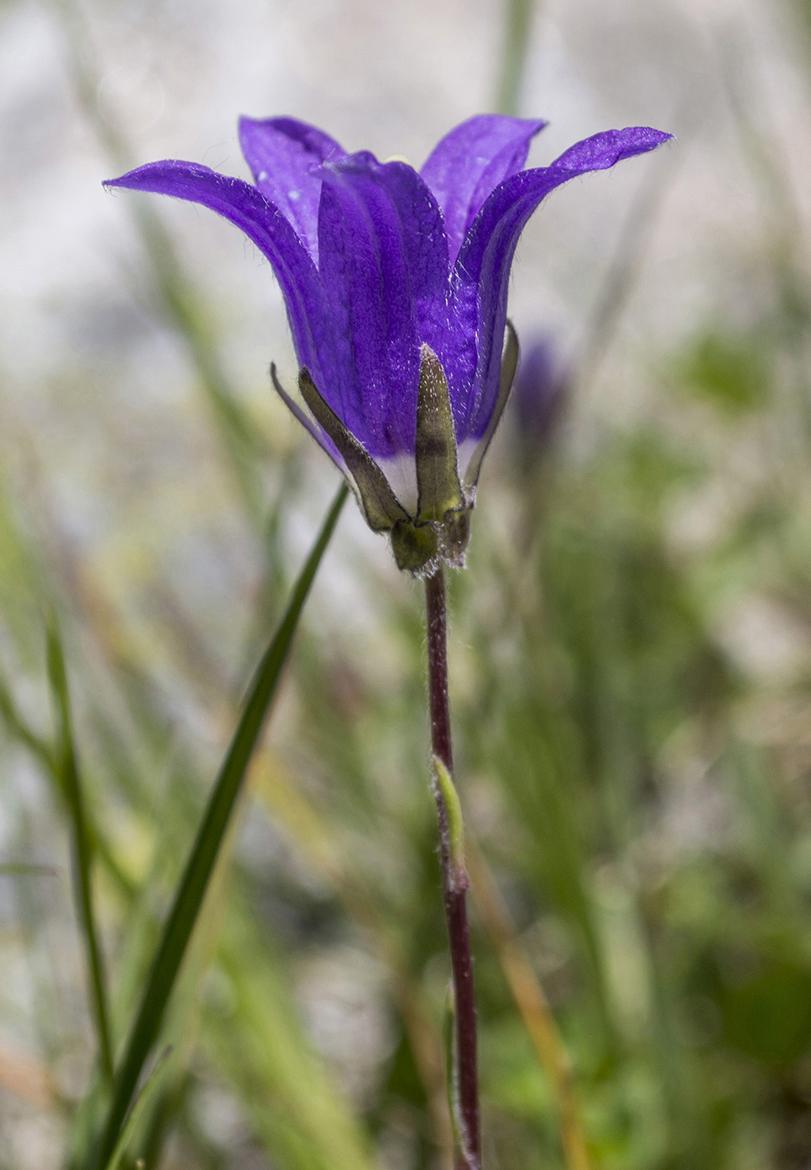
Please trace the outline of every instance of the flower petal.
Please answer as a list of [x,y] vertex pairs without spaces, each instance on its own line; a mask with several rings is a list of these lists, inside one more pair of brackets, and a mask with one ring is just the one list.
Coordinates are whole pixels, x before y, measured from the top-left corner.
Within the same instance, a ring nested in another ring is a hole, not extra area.
[[540,120],[527,120],[501,115],[480,115],[463,122],[448,133],[437,145],[422,168],[421,175],[436,197],[443,212],[452,263],[455,259],[467,231],[485,200],[497,185],[524,166],[531,140],[547,123]]
[[287,218],[316,263],[318,242],[318,209],[322,178],[320,168],[324,160],[343,157],[345,152],[333,138],[316,128],[293,119],[284,117],[261,120],[242,117],[239,122],[239,136],[242,152],[251,169],[257,187]]
[[199,164],[174,160],[166,160],[145,165],[105,185],[168,195],[197,203],[210,208],[239,227],[268,258],[281,287],[300,364],[309,366],[315,376],[322,377],[318,353],[328,351],[332,325],[318,271],[285,216],[255,188],[241,180],[219,174]]
[[338,417],[317,389],[307,369],[303,367],[299,375],[299,386],[302,396],[319,425],[329,437],[340,454],[352,482],[355,487],[367,522],[374,532],[389,531],[397,521],[409,521],[410,517],[401,504],[380,467],[371,457],[365,448]]
[[505,324],[509,271],[519,237],[530,217],[544,197],[556,187],[572,178],[590,171],[608,169],[620,160],[651,151],[673,136],[647,127],[635,127],[601,133],[579,143],[567,151],[548,167],[529,170],[514,175],[498,186],[485,202],[467,234],[456,262],[453,277],[455,310],[462,332],[474,332],[478,340],[477,366],[474,386],[469,398],[468,413],[458,433],[460,445],[465,437],[479,438],[484,434],[494,407],[498,391],[502,342]]
[[332,378],[319,382],[324,398],[372,455],[387,457],[414,450],[420,343],[427,342],[442,358],[447,336],[448,256],[441,214],[433,196],[413,168],[401,162],[379,163],[371,154],[364,152],[325,165],[319,220],[320,273],[335,324],[335,365]]

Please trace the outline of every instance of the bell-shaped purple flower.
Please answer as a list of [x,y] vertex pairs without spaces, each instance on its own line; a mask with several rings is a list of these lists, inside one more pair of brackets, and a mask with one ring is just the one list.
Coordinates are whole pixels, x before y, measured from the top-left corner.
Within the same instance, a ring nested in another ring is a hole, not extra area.
[[147,164],[106,185],[173,195],[209,207],[240,227],[269,259],[283,292],[301,373],[299,384],[309,415],[275,382],[286,403],[349,478],[372,529],[390,532],[399,565],[422,572],[440,557],[460,564],[481,461],[507,397],[517,361],[517,343],[511,329],[504,349],[509,272],[519,236],[535,208],[552,189],[574,177],[654,149],[671,135],[644,127],[608,131],[576,144],[548,167],[523,170],[532,137],[546,124],[541,121],[493,115],[470,118],[440,140],[419,173],[404,161],[379,162],[370,152],[347,153],[326,133],[292,119],[240,120],[240,144],[254,177],[254,186],[193,163],[171,160]]

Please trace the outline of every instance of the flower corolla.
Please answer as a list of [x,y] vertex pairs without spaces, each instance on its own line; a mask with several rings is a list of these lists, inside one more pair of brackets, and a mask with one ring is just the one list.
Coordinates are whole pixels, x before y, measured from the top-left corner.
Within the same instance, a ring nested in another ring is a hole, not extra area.
[[236,224],[267,257],[281,286],[300,369],[299,387],[307,412],[273,379],[288,406],[350,480],[371,529],[389,532],[398,565],[421,574],[442,560],[462,564],[481,463],[507,399],[518,359],[517,339],[507,319],[508,280],[515,249],[524,226],[545,195],[567,180],[652,150],[671,136],[645,126],[606,131],[578,143],[545,168],[523,169],[531,140],[545,122],[485,114],[465,121],[442,138],[419,171],[403,160],[380,162],[369,152],[348,153],[325,132],[291,118],[240,119],[240,144],[255,181],[251,184],[191,162],[169,160],[146,164],[106,185],[169,195],[204,205]]

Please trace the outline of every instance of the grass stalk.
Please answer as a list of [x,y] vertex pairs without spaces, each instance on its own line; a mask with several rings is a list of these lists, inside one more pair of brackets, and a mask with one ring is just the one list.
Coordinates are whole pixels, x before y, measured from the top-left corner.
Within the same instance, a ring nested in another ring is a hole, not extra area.
[[59,719],[59,743],[57,774],[67,806],[70,821],[73,882],[88,971],[92,1014],[97,1034],[99,1061],[104,1079],[111,1084],[113,1077],[113,1053],[103,956],[94,912],[92,889],[93,839],[86,819],[83,785],[77,757],[67,673],[62,643],[55,617],[50,617],[47,634],[47,657],[49,678]]
[[490,870],[477,848],[468,839],[467,863],[472,885],[471,890],[476,908],[494,944],[504,976],[532,1043],[553,1087],[557,1104],[561,1139],[567,1170],[591,1170],[592,1164],[589,1155],[573,1084],[569,1060],[543,989],[520,943],[514,923]]
[[303,606],[348,494],[345,482],[340,487],[316,541],[296,583],[285,614],[254,675],[242,715],[215,784],[160,939],[125,1053],[115,1079],[113,1095],[101,1136],[87,1163],[94,1170],[103,1170],[115,1148],[133,1100],[146,1061],[160,1031],[164,1015],[201,908],[252,755],[286,661]]
[[504,39],[499,79],[497,88],[496,109],[503,114],[515,115],[519,107],[522,83],[524,79],[535,0],[506,0],[504,28]]

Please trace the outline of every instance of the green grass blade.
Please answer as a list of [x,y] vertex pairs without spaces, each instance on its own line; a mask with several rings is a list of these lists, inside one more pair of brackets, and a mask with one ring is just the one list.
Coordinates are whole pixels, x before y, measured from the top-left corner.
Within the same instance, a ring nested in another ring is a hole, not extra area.
[[58,762],[52,749],[29,725],[22,716],[15,703],[11,689],[5,679],[0,674],[0,719],[4,725],[8,734],[26,747],[40,762],[49,774],[54,775],[58,767]]
[[104,1170],[117,1170],[136,1125],[139,1119],[143,1114],[147,1105],[152,1098],[159,1082],[161,1074],[172,1051],[169,1046],[160,1056],[151,1074],[138,1094],[128,1115],[112,1154],[104,1167]]
[[[61,795],[63,791],[61,759],[58,751],[35,732],[22,716],[16,705],[10,687],[0,674],[0,722],[4,725],[8,735],[27,748],[42,767],[45,773]],[[83,818],[92,853],[98,856],[114,880],[118,888],[129,897],[133,895],[130,881],[111,852],[105,840],[99,833],[88,810],[84,807]]]
[[156,1039],[182,961],[202,905],[206,890],[264,718],[280,677],[307,595],[346,499],[349,487],[342,484],[298,580],[283,618],[256,671],[241,718],[219,774],[181,880],[152,965],[138,1013],[114,1087],[113,1097],[100,1143],[88,1163],[97,1170],[105,1166],[117,1141],[146,1059]]
[[531,38],[531,28],[535,5],[534,0],[508,0],[505,10],[502,57],[495,108],[502,114],[516,114],[520,103],[521,90],[526,68],[527,54]]
[[92,1013],[96,1027],[101,1067],[106,1080],[113,1081],[113,1058],[103,959],[93,909],[91,872],[93,853],[92,836],[86,820],[81,778],[77,759],[66,668],[62,644],[56,619],[52,616],[48,622],[47,641],[48,674],[58,714],[60,750],[58,756],[58,775],[70,818],[74,886],[90,981]]

